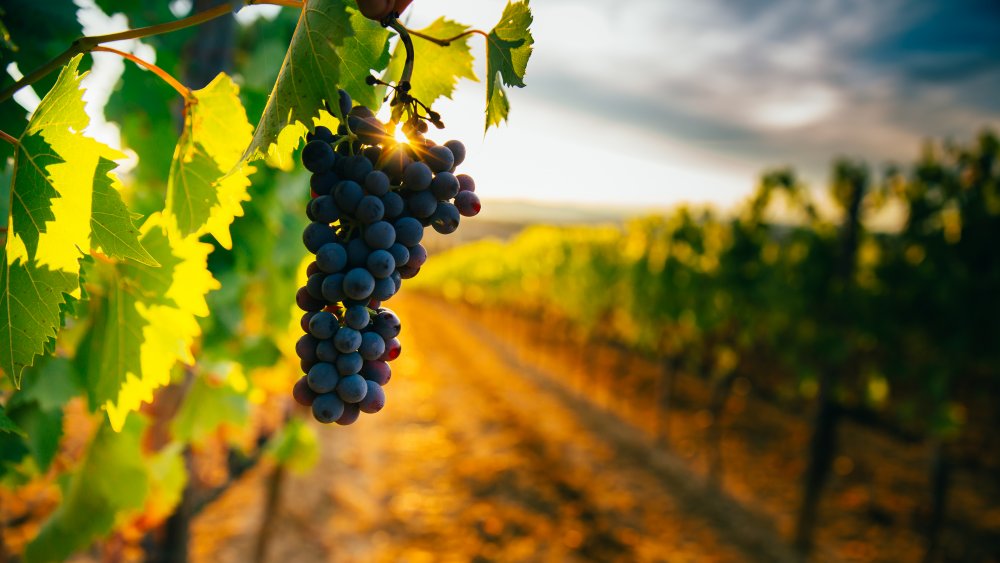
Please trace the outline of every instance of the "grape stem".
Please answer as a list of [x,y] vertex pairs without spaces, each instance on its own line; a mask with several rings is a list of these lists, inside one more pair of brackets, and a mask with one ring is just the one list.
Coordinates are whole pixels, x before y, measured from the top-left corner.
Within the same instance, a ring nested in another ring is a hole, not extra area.
[[388,21],[388,25],[398,33],[406,51],[406,57],[402,74],[398,83],[397,90],[405,93],[409,92],[415,59],[414,49],[409,30],[397,19],[393,18]]
[[[65,51],[4,90],[0,94],[0,103],[10,99],[17,91],[38,81],[61,67],[77,55],[92,51],[102,43],[143,38],[167,33],[194,26],[231,13],[232,7],[230,3],[225,3],[176,21],[97,36],[85,36],[77,39]],[[293,0],[244,0],[244,5],[264,4],[300,8],[304,8],[304,2]]]
[[410,35],[420,38],[438,45],[442,47],[448,47],[453,42],[464,37],[474,34],[478,34],[489,40],[489,35],[484,31],[477,29],[473,29],[467,30],[455,36],[445,39],[441,39],[430,36],[423,33],[400,26],[407,31]]
[[151,71],[169,85],[182,96],[184,97],[186,102],[191,102],[193,99],[190,89],[186,87],[175,78],[164,70],[153,63],[144,60],[132,54],[109,47],[97,46],[92,49],[92,52],[107,52],[116,54],[130,61]]
[[19,141],[15,138],[4,131],[0,130],[0,139],[9,143],[15,147],[19,146]]

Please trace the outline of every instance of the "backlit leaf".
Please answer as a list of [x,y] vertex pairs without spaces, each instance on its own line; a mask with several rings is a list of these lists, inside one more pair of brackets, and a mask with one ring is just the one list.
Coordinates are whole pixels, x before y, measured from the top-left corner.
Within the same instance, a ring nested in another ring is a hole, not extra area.
[[383,70],[389,62],[389,49],[388,40],[391,33],[379,24],[363,16],[358,10],[350,9],[351,34],[344,38],[343,45],[336,49],[341,58],[340,79],[340,87],[347,91],[355,102],[376,110],[381,106],[381,100],[375,87],[367,84],[365,80],[373,71],[377,73]]
[[534,41],[529,29],[533,19],[530,10],[528,0],[521,2],[509,2],[506,7],[498,24],[490,31],[487,41],[487,94],[486,129],[505,121],[509,113],[510,105],[504,86],[525,87],[523,79]]
[[80,356],[85,359],[88,392],[92,408],[105,407],[113,429],[121,429],[129,413],[138,409],[141,403],[152,401],[154,390],[169,383],[171,370],[177,361],[193,365],[191,345],[201,332],[196,317],[209,314],[205,296],[210,290],[218,288],[218,283],[207,269],[207,257],[213,247],[197,240],[197,236],[181,237],[169,227],[160,215],[152,215],[143,226],[141,243],[162,266],[155,268],[139,264],[115,264],[103,269],[108,288],[103,300],[94,299],[92,304],[94,323],[81,346]]
[[298,144],[304,129],[300,129],[298,135],[285,135],[279,140],[279,135],[289,124],[298,124],[300,128],[311,126],[312,121],[327,100],[336,107],[338,85],[341,78],[341,57],[337,50],[352,33],[346,1],[342,0],[307,0],[294,33],[276,82],[250,145],[243,158],[254,160],[271,155],[285,159]]
[[112,161],[122,158],[122,154],[82,134],[90,122],[84,108],[80,85],[83,75],[76,73],[81,59],[78,55],[63,68],[54,86],[42,100],[18,142],[10,190],[11,204],[7,236],[0,262],[0,340],[0,366],[18,387],[22,368],[32,364],[36,356],[44,352],[46,343],[52,341],[61,322],[60,314],[68,297],[79,298],[80,259],[92,248],[92,227],[98,227],[93,242],[112,257],[130,258],[155,264],[141,249],[134,226],[115,189],[117,178],[111,173]]
[[[464,78],[474,81],[478,80],[473,70],[473,59],[468,42],[470,37],[466,36],[451,42],[447,48],[417,37],[413,37],[415,61],[411,84],[411,95],[430,107],[439,97],[451,98],[458,80]],[[467,30],[466,26],[444,18],[440,18],[419,32],[442,40],[453,37]],[[386,73],[386,78],[391,81],[399,81],[405,60],[405,49],[401,42],[395,48],[392,61]]]
[[248,200],[249,175],[255,171],[253,167],[245,165],[233,170],[252,138],[253,130],[238,96],[239,89],[226,74],[219,74],[208,86],[192,93],[196,101],[188,107],[184,131],[176,147],[169,177],[166,209],[182,236],[210,233],[227,249],[233,247],[228,227],[235,218],[243,214],[241,204]]
[[138,242],[139,229],[134,225],[131,214],[126,207],[116,186],[117,178],[110,172],[118,166],[114,162],[102,157],[99,162],[94,179],[92,198],[91,227],[91,240],[93,248],[100,249],[106,255],[114,258],[129,259],[151,266],[158,266],[157,262]]
[[[246,393],[247,383],[240,364],[231,363],[219,367],[214,373],[201,375],[192,384],[179,411],[174,419],[171,427],[174,438],[183,442],[199,442],[226,423],[238,426],[246,425],[249,415],[249,403]],[[209,381],[223,377],[222,381],[214,384]]]

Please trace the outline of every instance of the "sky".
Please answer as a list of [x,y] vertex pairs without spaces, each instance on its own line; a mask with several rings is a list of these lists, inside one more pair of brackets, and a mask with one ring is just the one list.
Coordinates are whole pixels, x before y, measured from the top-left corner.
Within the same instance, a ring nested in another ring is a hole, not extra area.
[[[437,140],[462,139],[470,153],[463,170],[477,178],[477,191],[486,200],[526,200],[553,204],[650,209],[686,202],[732,208],[749,196],[760,173],[770,167],[793,165],[812,186],[823,186],[831,159],[837,156],[861,157],[875,164],[912,161],[925,138],[968,140],[985,126],[1000,127],[1000,2],[995,0],[698,0],[532,0],[534,48],[523,89],[512,89],[510,122],[483,135],[485,98],[484,41],[476,35],[471,39],[480,82],[460,82],[454,98],[435,105],[448,127]],[[442,15],[487,31],[498,21],[507,0],[416,0],[403,17],[409,27],[419,29]],[[86,9],[80,13],[87,33],[101,33],[126,26],[121,14],[109,19]],[[114,55],[96,54],[92,81],[113,80],[125,64]],[[238,18],[246,20],[279,8],[263,6],[244,8]],[[108,89],[92,88],[88,94],[95,109],[102,105]],[[141,56],[154,61],[156,53],[140,51]]]
[[[471,141],[469,166],[480,175],[483,196],[621,206],[667,206],[686,201],[730,207],[747,197],[762,169],[791,164],[814,186],[824,185],[831,159],[839,155],[863,158],[873,163],[913,161],[926,138],[968,140],[986,125],[1000,126],[1000,4],[994,0],[809,0],[533,0],[535,48],[525,80],[528,87],[511,91],[512,110],[509,124],[482,137],[483,84],[463,83],[454,101],[439,107],[452,134]],[[443,15],[487,30],[495,23],[505,4],[504,0],[416,0],[406,15],[415,29]],[[476,72],[482,78],[486,69],[481,63]]]

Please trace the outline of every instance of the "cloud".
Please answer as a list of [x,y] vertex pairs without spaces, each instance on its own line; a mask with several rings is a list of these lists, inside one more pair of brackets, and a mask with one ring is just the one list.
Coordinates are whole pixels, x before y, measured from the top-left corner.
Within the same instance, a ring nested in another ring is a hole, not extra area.
[[[559,129],[548,119],[546,140],[576,146],[589,137],[607,153],[651,159],[650,168],[670,166],[677,175],[686,161],[693,174],[711,165],[732,171],[762,171],[765,167],[788,164],[799,168],[814,184],[822,181],[833,156],[859,156],[873,162],[912,160],[925,137],[968,138],[985,125],[1000,125],[1000,19],[1000,6],[993,0],[958,0],[946,3],[929,0],[700,0],[533,0],[535,50],[526,78],[528,88],[512,92],[512,131],[489,134],[495,145],[529,143],[512,139],[517,131],[541,134],[531,122],[557,106],[561,118],[587,124],[592,135],[575,126]],[[413,6],[415,23],[427,23],[441,13],[488,30],[502,10],[506,0],[422,0]],[[747,172],[741,184],[751,190],[754,172]],[[677,147],[686,147],[701,157],[689,158]]]
[[834,155],[848,153],[876,160],[905,158],[915,154],[922,137],[967,136],[1000,116],[1000,61],[997,51],[1000,10],[976,1],[961,9],[941,6],[930,0],[920,2],[849,0],[704,0],[699,2],[627,0],[614,3],[554,1],[535,4],[538,46],[529,76],[529,95],[541,95],[587,111],[656,128],[660,134],[758,160],[762,164],[790,162],[818,171]]

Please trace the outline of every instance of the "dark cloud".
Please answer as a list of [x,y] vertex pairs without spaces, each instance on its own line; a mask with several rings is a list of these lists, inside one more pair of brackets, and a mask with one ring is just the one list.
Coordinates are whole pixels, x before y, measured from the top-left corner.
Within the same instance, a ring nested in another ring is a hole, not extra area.
[[703,0],[699,2],[626,0],[610,4],[583,2],[600,16],[573,22],[579,34],[591,34],[605,49],[592,49],[593,65],[579,65],[579,46],[549,52],[539,43],[528,95],[541,95],[586,112],[644,127],[672,139],[768,164],[789,163],[820,171],[831,157],[840,154],[863,156],[871,160],[903,159],[915,154],[926,137],[968,137],[984,126],[1000,124],[1000,4],[997,0],[879,0]]

